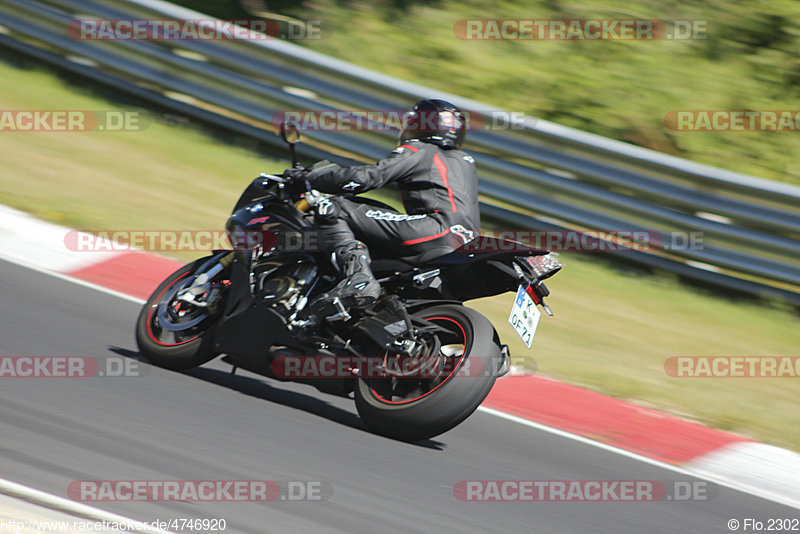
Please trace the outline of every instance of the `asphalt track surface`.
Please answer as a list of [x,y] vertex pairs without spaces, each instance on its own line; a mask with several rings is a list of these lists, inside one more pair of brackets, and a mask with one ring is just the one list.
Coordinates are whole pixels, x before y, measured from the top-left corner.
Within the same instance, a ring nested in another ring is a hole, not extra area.
[[[321,394],[311,387],[278,382],[247,373],[230,376],[229,366],[217,360],[189,373],[176,373],[142,365],[140,376],[77,378],[0,378],[0,477],[60,496],[67,496],[67,486],[73,480],[229,480],[322,481],[333,490],[326,500],[258,503],[117,502],[88,504],[143,521],[176,518],[225,518],[228,532],[261,534],[275,532],[348,532],[678,533],[730,532],[726,524],[730,518],[797,518],[799,511],[730,489],[712,487],[708,501],[676,502],[503,502],[462,502],[454,497],[453,486],[460,480],[691,480],[688,476],[480,412],[455,429],[423,444],[405,444],[374,435],[364,430],[351,400]],[[133,333],[138,304],[0,260],[0,355],[90,356],[99,359],[137,356]]]

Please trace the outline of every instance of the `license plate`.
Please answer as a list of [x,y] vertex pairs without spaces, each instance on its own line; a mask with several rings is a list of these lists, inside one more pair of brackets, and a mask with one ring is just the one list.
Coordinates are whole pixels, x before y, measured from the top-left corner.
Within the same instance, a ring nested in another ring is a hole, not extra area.
[[509,319],[509,322],[525,344],[527,348],[531,347],[535,333],[541,314],[533,299],[529,296],[524,287],[520,286],[518,289]]

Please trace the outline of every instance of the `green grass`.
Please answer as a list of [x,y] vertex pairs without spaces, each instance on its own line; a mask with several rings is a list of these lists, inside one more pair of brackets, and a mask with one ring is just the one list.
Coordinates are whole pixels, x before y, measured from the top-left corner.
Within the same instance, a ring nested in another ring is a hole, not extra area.
[[[671,356],[799,355],[800,335],[797,316],[780,309],[740,302],[684,287],[668,276],[647,276],[592,260],[591,255],[563,253],[564,270],[548,282],[553,294],[549,300],[556,317],[543,317],[531,352],[526,350],[506,322],[513,297],[509,294],[468,303],[490,317],[505,342],[510,343],[515,362],[537,367],[539,373],[774,444],[800,450],[800,379],[673,379],[664,372],[664,361]],[[82,229],[220,229],[245,184],[259,172],[284,169],[288,162],[264,157],[242,140],[223,141],[194,126],[166,124],[157,115],[148,129],[139,132],[44,133],[1,133],[0,201],[58,223]],[[41,70],[21,70],[0,62],[0,109],[120,109],[120,104],[103,99]]]
[[101,99],[87,91],[65,83],[46,71],[17,69],[0,62],[0,109],[85,110],[124,110],[142,113],[150,118],[148,127],[140,131],[101,132],[2,132],[0,183],[0,198],[3,203],[32,213],[46,219],[78,229],[221,229],[241,191],[260,172],[282,170],[290,164],[287,160],[257,154],[252,142],[230,136],[213,138],[198,126],[181,124],[143,109],[126,106]]
[[528,352],[505,322],[511,305],[509,296],[487,298],[477,306],[490,316],[518,362],[521,355],[528,355],[527,367],[536,367],[540,373],[645,406],[653,407],[716,427],[800,450],[800,434],[792,428],[799,419],[796,407],[800,392],[800,378],[759,379],[745,378],[672,378],[664,372],[665,359],[675,356],[800,356],[800,331],[797,317],[783,311],[708,295],[701,291],[683,288],[670,277],[633,275],[623,270],[609,268],[578,255],[564,253],[562,257],[567,266],[547,283],[553,294],[549,300],[555,317],[542,317],[532,350]]

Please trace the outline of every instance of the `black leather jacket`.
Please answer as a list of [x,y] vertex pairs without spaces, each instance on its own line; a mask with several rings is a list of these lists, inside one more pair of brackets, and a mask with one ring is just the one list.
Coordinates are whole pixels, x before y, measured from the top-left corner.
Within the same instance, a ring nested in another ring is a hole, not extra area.
[[407,214],[436,214],[450,225],[460,224],[476,232],[480,231],[478,196],[478,179],[473,158],[461,150],[447,150],[430,143],[413,141],[396,148],[390,155],[373,165],[331,168],[311,172],[307,177],[312,186],[320,191],[332,194],[356,194],[379,188],[392,182],[397,183]]

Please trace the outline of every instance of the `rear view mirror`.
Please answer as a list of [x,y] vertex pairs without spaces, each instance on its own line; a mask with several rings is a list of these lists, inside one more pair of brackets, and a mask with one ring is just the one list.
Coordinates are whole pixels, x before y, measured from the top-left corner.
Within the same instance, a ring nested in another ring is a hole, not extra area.
[[300,135],[298,130],[296,126],[291,123],[281,122],[280,127],[279,133],[281,138],[287,143],[291,145],[298,143],[300,139]]

